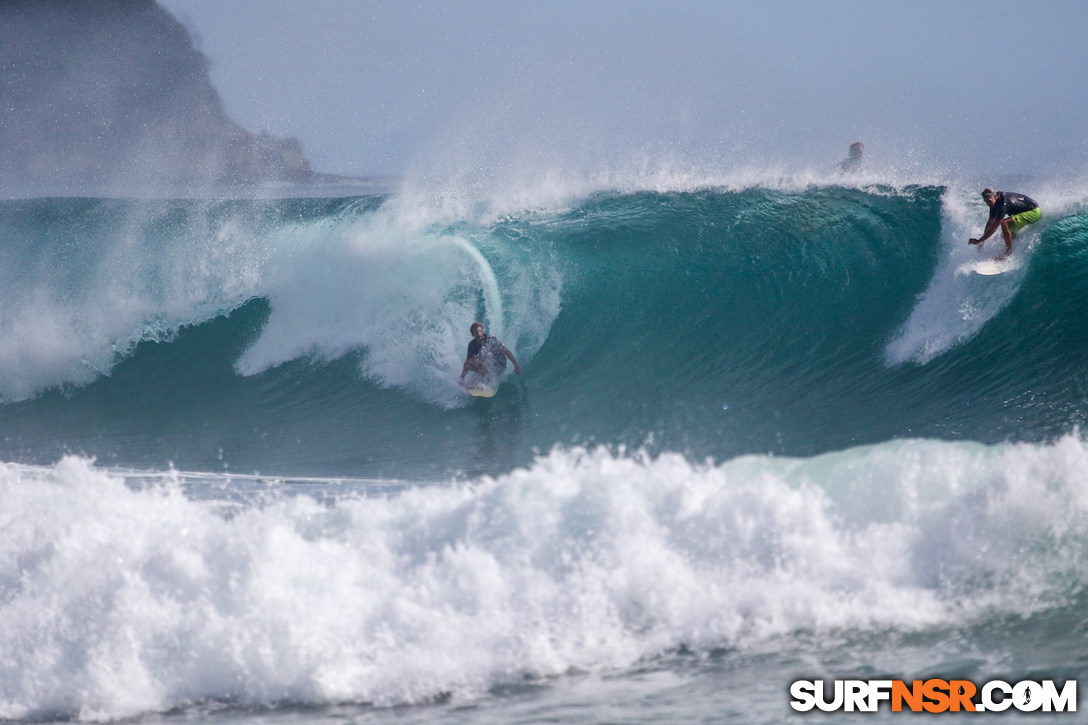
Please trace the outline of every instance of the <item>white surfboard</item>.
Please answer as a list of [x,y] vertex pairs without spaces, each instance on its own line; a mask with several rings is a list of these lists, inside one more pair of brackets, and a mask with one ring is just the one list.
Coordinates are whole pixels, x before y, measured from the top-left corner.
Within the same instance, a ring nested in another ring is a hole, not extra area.
[[978,274],[987,276],[998,275],[1014,269],[1016,265],[1009,259],[1003,260],[985,260],[977,264],[973,271]]
[[980,275],[989,276],[999,275],[1019,268],[1021,263],[1017,258],[1010,257],[999,261],[995,259],[989,259],[973,262],[968,262],[959,266],[955,271],[956,275],[976,274]]

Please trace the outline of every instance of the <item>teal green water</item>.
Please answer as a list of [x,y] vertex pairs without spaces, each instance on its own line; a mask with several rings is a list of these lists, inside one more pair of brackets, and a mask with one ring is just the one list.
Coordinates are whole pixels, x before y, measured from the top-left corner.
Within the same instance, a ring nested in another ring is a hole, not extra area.
[[[997,250],[967,247],[983,218],[976,192],[939,187],[816,187],[595,194],[524,211],[409,203],[404,196],[264,201],[35,199],[0,204],[0,720],[253,723],[840,722],[842,715],[797,714],[789,708],[789,684],[796,679],[1070,679],[1085,673],[1088,563],[1088,445],[1079,434],[1088,406],[1084,333],[1088,222],[1082,203],[1040,196],[1045,218],[1019,238],[1010,272],[987,278],[970,270]],[[518,355],[524,374],[506,377],[493,400],[472,400],[456,385],[473,320],[480,320]],[[923,720],[884,710],[875,722]]]
[[[122,466],[417,479],[507,471],[556,446],[593,443],[723,460],[745,453],[808,455],[907,436],[987,442],[1051,440],[1082,424],[1088,404],[1083,368],[1087,217],[1074,209],[1048,217],[1025,245],[1021,269],[991,279],[951,269],[968,250],[950,247],[949,229],[959,223],[942,187],[867,190],[828,187],[789,191],[761,189],[595,195],[558,210],[416,223],[389,198],[214,202],[75,199],[5,202],[0,230],[3,239],[0,457],[45,464],[70,451]],[[471,321],[479,318],[520,357],[525,374],[508,377],[493,401],[470,401],[456,386]]]

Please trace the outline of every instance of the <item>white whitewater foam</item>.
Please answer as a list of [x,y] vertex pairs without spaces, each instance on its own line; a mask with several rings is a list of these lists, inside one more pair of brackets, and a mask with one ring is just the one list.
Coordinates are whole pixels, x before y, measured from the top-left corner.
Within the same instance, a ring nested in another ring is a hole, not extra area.
[[366,352],[362,373],[383,385],[401,387],[427,401],[448,405],[464,398],[456,384],[473,320],[480,319],[524,360],[542,345],[559,310],[560,279],[539,254],[528,264],[477,225],[457,233],[421,225],[404,204],[368,212],[370,202],[336,215],[293,224],[276,221],[275,207],[225,202],[140,202],[105,200],[79,207],[92,231],[70,248],[54,240],[58,230],[46,226],[34,231],[42,237],[25,239],[0,276],[0,400],[23,400],[54,386],[87,384],[106,374],[143,340],[169,340],[182,326],[201,323],[231,311],[255,297],[268,297],[273,310],[266,328],[236,365],[242,374],[253,374],[302,356],[329,360],[359,349]]
[[910,362],[925,364],[947,351],[970,340],[1015,297],[1030,267],[1031,258],[1047,225],[1071,213],[1084,213],[1083,184],[1072,180],[1039,182],[1039,190],[1031,192],[1044,212],[1042,221],[1028,227],[1020,233],[1015,241],[1008,271],[995,276],[968,274],[982,261],[993,259],[1004,251],[1004,244],[999,231],[981,246],[968,245],[968,239],[981,235],[988,213],[976,190],[967,190],[961,186],[947,190],[943,198],[940,260],[927,289],[919,298],[909,318],[886,347],[885,360],[892,365]]
[[[457,385],[472,322],[479,320],[524,362],[544,341],[559,310],[560,276],[543,265],[525,266],[480,231],[456,233],[419,228],[385,209],[359,218],[293,226],[277,232],[302,249],[271,263],[261,289],[273,308],[268,323],[257,340],[241,357],[235,366],[241,374],[252,375],[301,357],[335,359],[355,350],[364,350],[362,373],[383,386],[403,388],[427,401],[445,406],[464,404],[464,395]],[[500,275],[488,254],[503,267]],[[486,255],[479,245],[490,245]]]
[[1000,238],[993,237],[981,248],[967,244],[969,237],[981,235],[981,224],[986,218],[978,219],[979,211],[966,192],[948,190],[943,197],[940,260],[928,287],[918,300],[908,319],[886,348],[885,356],[888,363],[893,365],[908,362],[923,364],[972,338],[1015,297],[1028,266],[1035,234],[1027,232],[1021,234],[1014,249],[1015,268],[1000,276],[988,277],[964,273],[984,259],[990,259],[1005,248]]
[[212,699],[242,704],[368,702],[378,704],[425,702],[443,693],[470,699],[496,685],[580,669],[607,672],[674,649],[749,648],[802,631],[809,637],[843,630],[923,629],[1004,611],[1025,614],[1084,586],[1088,529],[1088,445],[1072,436],[1052,445],[982,445],[900,441],[803,460],[748,456],[720,465],[693,465],[677,455],[647,456],[581,450],[555,451],[527,469],[473,483],[416,488],[374,496],[338,494],[330,503],[274,486],[242,503],[174,485],[127,487],[124,478],[72,457],[51,468],[0,466],[0,718],[69,716],[84,719],[118,718]]
[[[103,209],[84,209],[88,226],[93,228],[101,214],[110,214],[108,228],[65,245],[52,240],[57,231],[46,226],[34,231],[42,237],[4,241],[13,248],[0,280],[0,397],[9,401],[28,398],[51,386],[87,383],[106,373],[142,340],[166,340],[183,325],[201,322],[232,309],[257,293],[267,253],[261,234],[246,222],[220,212],[215,203],[186,202],[183,213],[176,202],[131,204],[102,200]],[[185,229],[165,239],[161,230],[181,214],[188,219]],[[69,234],[80,228],[68,226]]]

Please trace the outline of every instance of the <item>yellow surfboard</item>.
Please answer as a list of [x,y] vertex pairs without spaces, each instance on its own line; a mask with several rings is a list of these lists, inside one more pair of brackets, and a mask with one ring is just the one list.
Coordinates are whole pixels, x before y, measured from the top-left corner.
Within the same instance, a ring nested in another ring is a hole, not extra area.
[[462,386],[470,396],[490,398],[495,395],[498,387],[498,383],[490,378],[482,375],[474,371],[469,371],[466,376],[461,382]]

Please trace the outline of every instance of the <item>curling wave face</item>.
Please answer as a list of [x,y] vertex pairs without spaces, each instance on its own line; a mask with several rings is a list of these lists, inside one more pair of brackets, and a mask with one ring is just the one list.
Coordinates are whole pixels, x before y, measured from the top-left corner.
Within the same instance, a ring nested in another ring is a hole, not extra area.
[[[509,471],[556,445],[603,444],[724,460],[743,453],[813,454],[901,437],[1046,441],[1077,428],[1085,413],[1081,311],[1088,301],[1081,265],[1088,229],[1084,212],[1045,202],[1047,218],[1023,238],[1022,264],[1015,272],[988,279],[960,271],[976,252],[962,243],[979,214],[966,196],[943,187],[807,187],[798,189],[752,188],[596,193],[552,207],[503,214],[418,213],[396,197],[220,202],[44,199],[3,202],[0,337],[0,457],[49,464],[68,451],[94,456],[111,465],[314,475],[383,476],[419,479]],[[478,319],[518,355],[526,374],[508,377],[493,402],[472,404],[456,385],[471,322]]]

